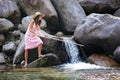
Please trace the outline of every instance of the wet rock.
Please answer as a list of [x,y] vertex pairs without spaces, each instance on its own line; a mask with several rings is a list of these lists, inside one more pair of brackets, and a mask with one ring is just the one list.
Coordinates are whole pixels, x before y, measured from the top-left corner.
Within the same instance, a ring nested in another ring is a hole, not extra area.
[[[115,0],[77,0],[84,9],[87,14],[94,13],[112,13],[120,6],[116,6],[117,2],[116,4]],[[114,3],[114,4],[113,5],[113,3]]]
[[15,44],[16,43],[10,42],[4,45],[3,46],[2,51],[9,55],[13,55],[16,50],[16,48]]
[[2,53],[0,53],[0,64],[2,64],[6,62],[5,59],[4,54]]
[[50,1],[50,0],[45,1],[47,0],[18,0],[18,2],[20,5],[22,9],[26,14],[30,16],[31,14],[32,16],[35,12],[39,11],[45,14],[46,16],[45,17],[47,21],[47,25],[48,24],[50,29],[55,30],[57,30],[58,26],[57,27],[58,23],[58,17],[57,13],[54,8],[51,2]]
[[6,18],[13,22],[13,23],[18,24],[20,20],[21,15],[18,7],[16,2],[11,0],[0,0],[0,17],[2,18]]
[[103,52],[107,53],[108,54],[113,54],[114,49],[118,46],[119,46],[120,42],[120,38],[118,34],[120,31],[120,26],[119,28],[120,22],[120,18],[118,17],[113,16],[108,14],[96,14],[94,13],[90,15],[80,24],[79,24],[74,33],[75,40],[80,43],[82,43],[82,44],[87,46],[91,45],[95,46],[93,45],[97,46],[103,50]]
[[11,30],[15,27],[13,23],[10,21],[4,18],[0,18],[0,33],[5,33]]
[[29,66],[26,67],[32,68],[35,67],[33,68],[40,67],[44,67],[57,65],[61,63],[58,57],[55,55],[51,53],[52,54],[47,54],[42,56],[36,60],[34,61],[27,65]]
[[93,64],[94,64],[107,67],[120,67],[120,64],[119,64],[110,57],[107,56],[103,54],[93,54],[86,60],[89,62]]
[[62,25],[64,31],[70,32],[74,32],[74,31],[77,26],[86,16],[84,11],[82,7],[74,0],[68,0],[70,1],[66,0],[51,0],[53,3],[55,7],[59,14],[60,18],[60,22]]
[[5,38],[3,34],[0,34],[0,46],[3,46],[5,43]]
[[113,56],[116,61],[120,63],[120,46],[118,46],[113,53]]

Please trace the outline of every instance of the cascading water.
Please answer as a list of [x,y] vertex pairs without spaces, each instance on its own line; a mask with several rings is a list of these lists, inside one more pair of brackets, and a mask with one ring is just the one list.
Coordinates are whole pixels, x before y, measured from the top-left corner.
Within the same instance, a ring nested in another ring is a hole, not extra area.
[[66,38],[65,37],[64,41],[67,53],[69,57],[70,61],[70,63],[77,63],[81,60],[79,56],[77,55],[79,55],[79,51],[76,45],[72,43],[75,43],[73,41]]
[[64,39],[64,43],[65,45],[66,51],[70,60],[70,63],[65,64],[61,65],[63,69],[64,68],[67,69],[65,68],[73,70],[86,69],[101,69],[102,68],[106,69],[106,67],[103,67],[96,65],[88,63],[82,62],[80,56],[79,58],[79,54],[80,54],[76,44],[73,43],[75,42],[68,38],[62,38]]

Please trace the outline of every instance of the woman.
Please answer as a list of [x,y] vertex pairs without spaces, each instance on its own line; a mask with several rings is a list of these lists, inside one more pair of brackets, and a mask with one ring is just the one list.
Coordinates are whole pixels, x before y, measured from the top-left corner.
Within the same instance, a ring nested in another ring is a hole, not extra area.
[[40,40],[40,35],[42,37],[46,37],[44,35],[40,33],[40,25],[41,21],[44,16],[45,15],[39,12],[36,12],[35,15],[34,15],[32,20],[31,21],[25,34],[25,63],[24,67],[26,67],[28,63],[28,50],[31,49],[38,47],[38,57],[39,57],[43,56],[41,54],[42,45],[43,43],[41,39]]

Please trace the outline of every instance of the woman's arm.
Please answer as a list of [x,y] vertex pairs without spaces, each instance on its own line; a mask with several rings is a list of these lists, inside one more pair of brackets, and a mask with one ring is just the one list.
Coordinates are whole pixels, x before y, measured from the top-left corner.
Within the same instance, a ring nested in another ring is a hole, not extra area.
[[34,20],[31,20],[30,24],[29,25],[30,32],[33,32],[31,33],[36,34],[33,30],[34,29],[32,29],[34,24]]

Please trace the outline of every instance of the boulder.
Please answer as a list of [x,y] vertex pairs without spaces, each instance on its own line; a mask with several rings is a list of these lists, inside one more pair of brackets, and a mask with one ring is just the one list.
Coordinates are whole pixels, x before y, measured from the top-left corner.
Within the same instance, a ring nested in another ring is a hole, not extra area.
[[52,30],[57,30],[58,28],[57,24],[58,26],[58,17],[57,13],[54,8],[51,2],[49,1],[51,0],[18,0],[18,2],[20,5],[24,13],[25,12],[28,16],[29,14],[29,16],[34,14],[35,12],[39,11],[45,14],[46,15],[45,18],[47,22],[47,23],[49,26],[48,27]]
[[113,53],[113,57],[116,61],[120,63],[120,46],[118,46]]
[[0,34],[0,46],[3,46],[5,43],[5,38],[3,34]]
[[26,67],[32,68],[41,67],[45,67],[57,65],[61,63],[61,62],[57,56],[51,53],[44,55],[39,58],[38,59],[34,61],[27,65],[29,66]]
[[16,46],[15,43],[11,42],[8,43],[4,45],[3,44],[2,51],[9,55],[13,55],[16,50]]
[[[32,16],[27,16],[23,18],[22,21],[22,28],[23,26],[22,31],[25,32],[26,32],[27,29],[29,24],[32,19]],[[45,20],[43,18],[40,25],[41,27],[42,28],[47,27],[47,24]],[[20,25],[19,24],[19,26],[20,26]]]
[[18,63],[20,63],[24,58],[23,54],[24,56],[25,44],[25,38],[23,36],[23,38],[19,44],[15,53],[13,60],[13,64]]
[[0,18],[0,33],[4,33],[8,32],[14,28],[15,27],[13,23],[10,21],[4,18]]
[[82,7],[74,0],[68,0],[70,1],[66,0],[51,0],[55,7],[58,12],[58,13],[60,17],[60,23],[63,28],[64,31],[70,32],[74,32],[74,31],[77,26],[86,16],[86,15]]
[[0,64],[2,64],[6,62],[5,59],[5,57],[3,53],[0,53]]
[[118,17],[113,16],[108,14],[98,14],[92,13],[94,14],[90,14],[83,22],[82,20],[82,23],[78,25],[74,33],[74,37],[77,42],[82,43],[82,44],[87,46],[91,45],[95,46],[94,45],[99,47],[103,49],[104,52],[105,50],[105,53],[109,54],[113,54],[114,49],[118,46],[119,46],[120,42],[120,38],[118,34],[120,31],[120,18]]
[[87,60],[87,62],[91,62],[90,63],[102,66],[109,67],[120,67],[120,64],[119,64],[110,57],[107,56],[103,54],[92,54]]
[[[77,0],[79,3],[84,9],[87,14],[94,13],[112,13],[119,7],[115,5],[117,4],[116,3],[115,0]],[[114,3],[114,4],[113,5],[113,3]],[[116,7],[115,8],[115,6],[116,6]]]
[[20,12],[19,8],[18,7],[16,2],[12,0],[0,0],[0,18],[6,18],[13,22],[14,24],[18,24],[20,20],[21,15]]
[[116,16],[120,17],[120,7],[114,14],[114,16]]

